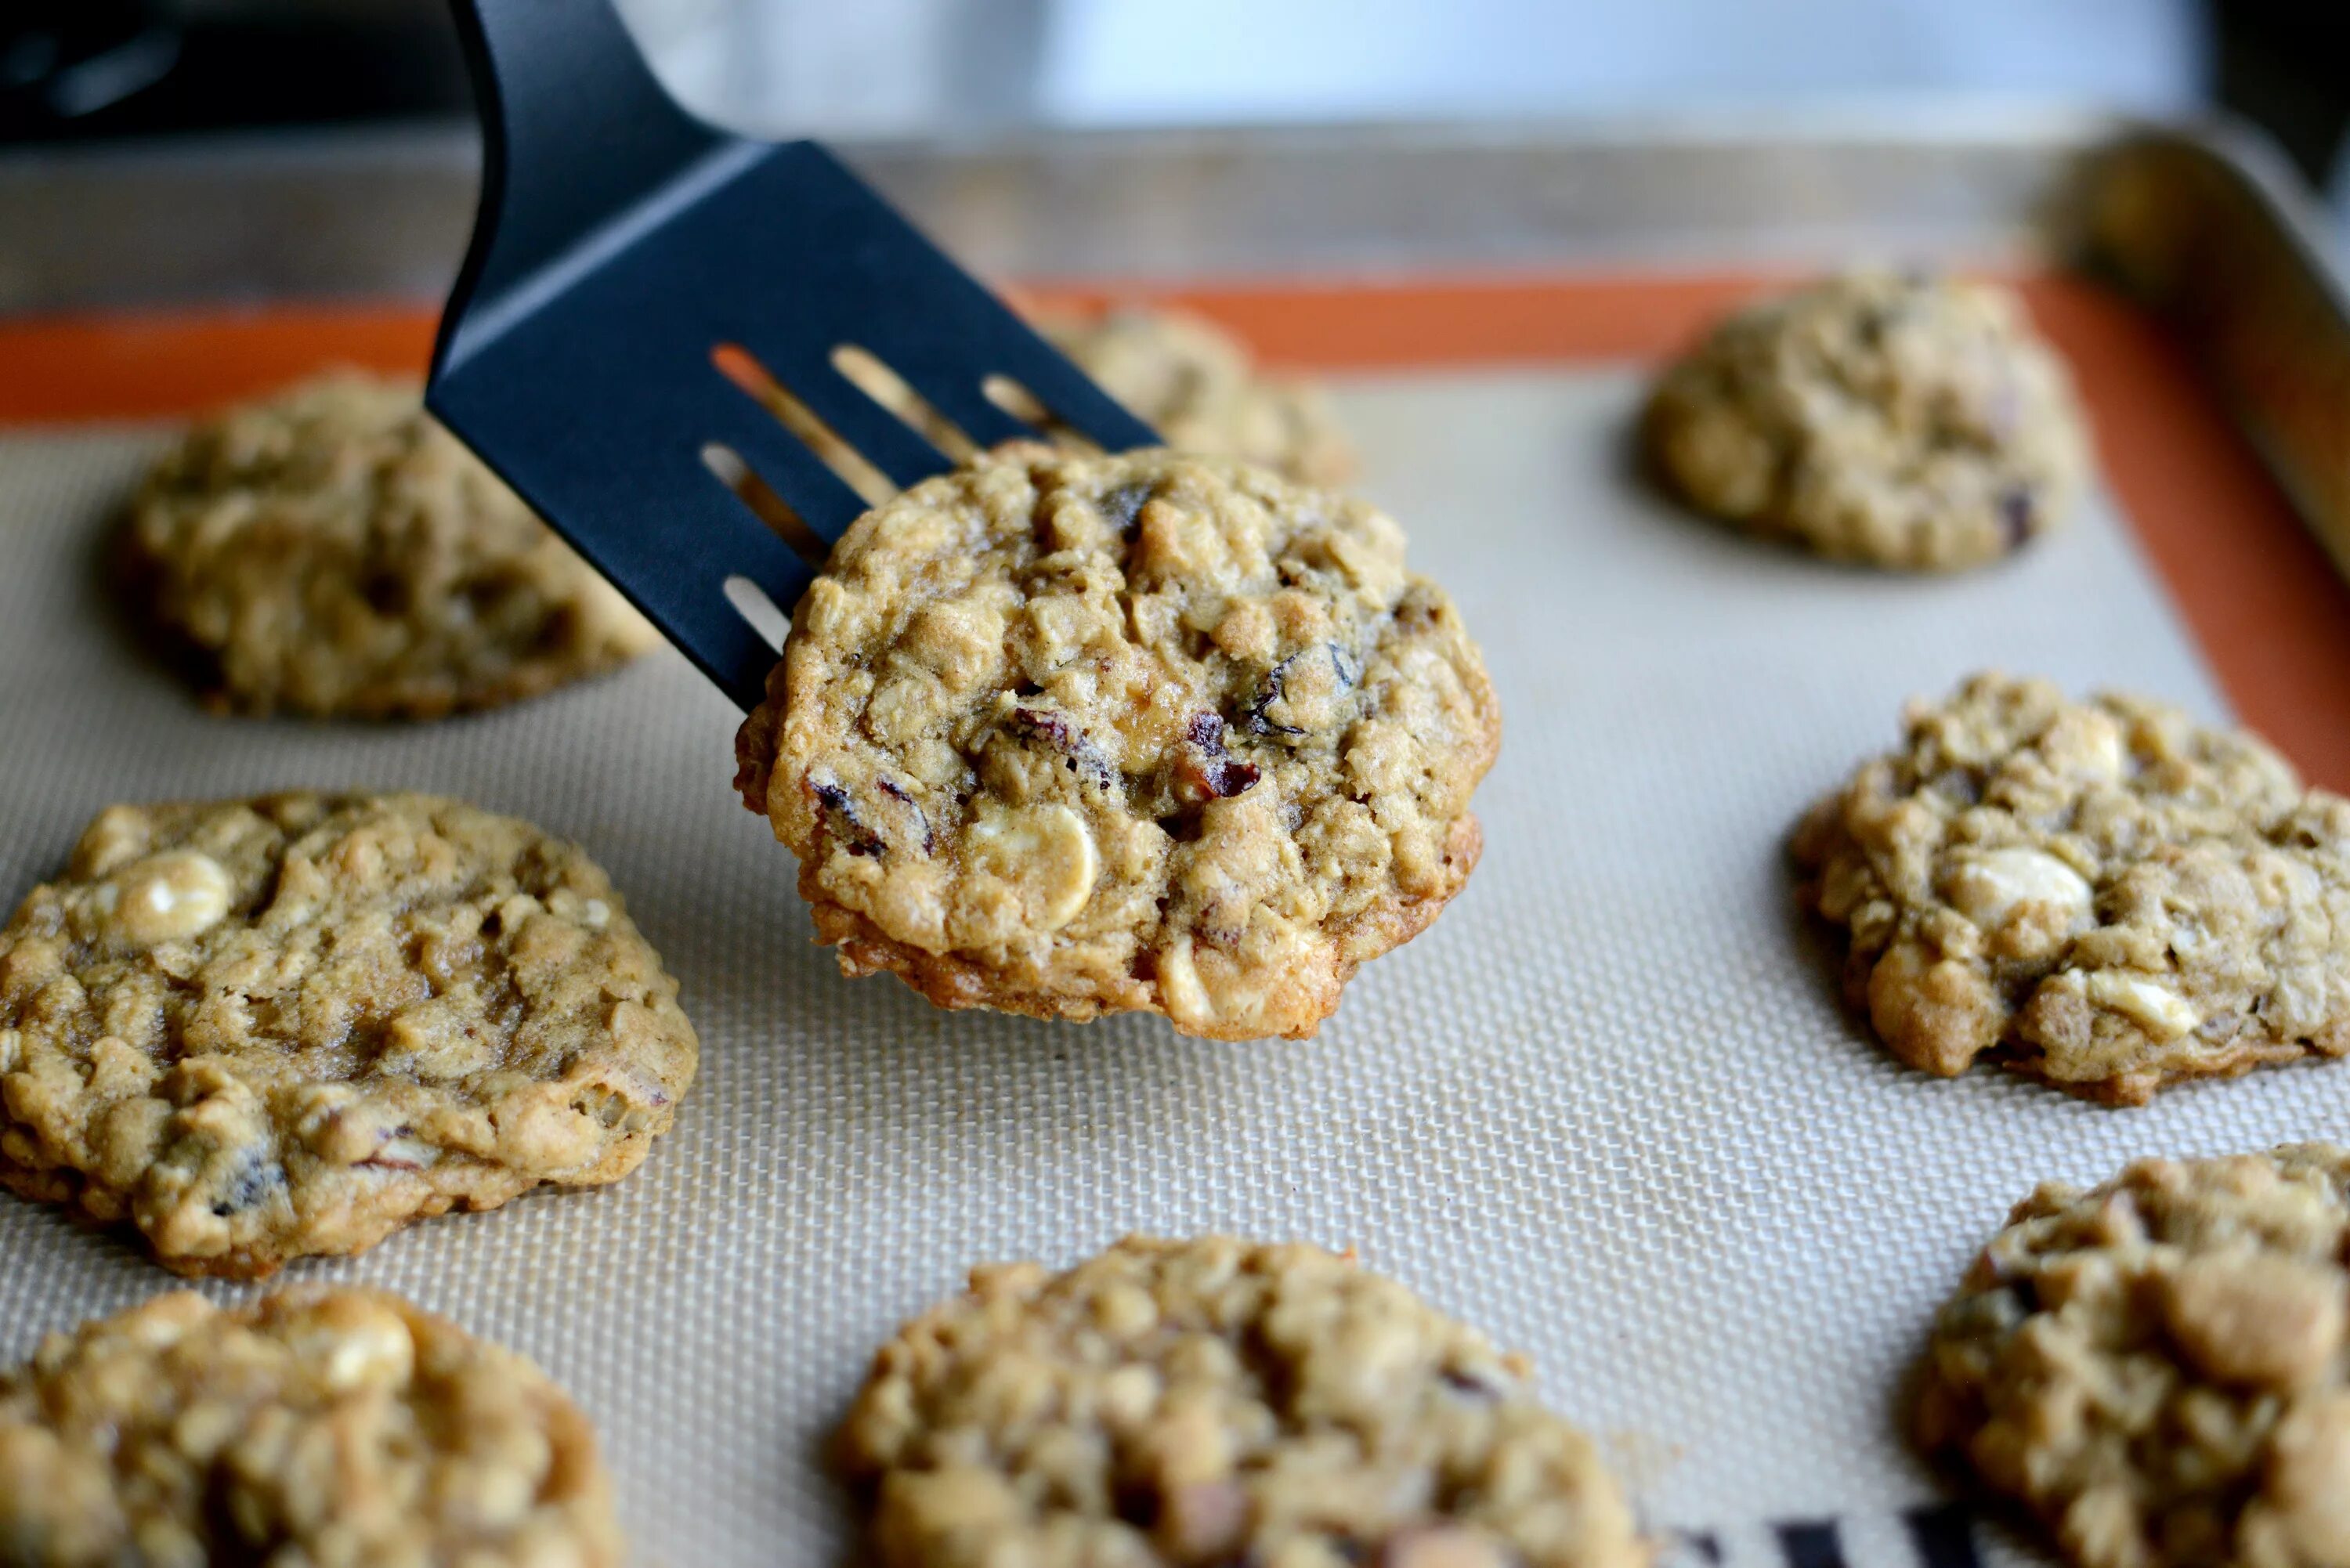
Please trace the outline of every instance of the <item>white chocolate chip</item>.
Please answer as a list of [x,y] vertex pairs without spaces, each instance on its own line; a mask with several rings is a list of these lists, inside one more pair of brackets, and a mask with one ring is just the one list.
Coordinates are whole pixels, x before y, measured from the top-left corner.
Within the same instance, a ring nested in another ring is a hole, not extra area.
[[2110,783],[2123,776],[2126,751],[2123,732],[2117,721],[2107,712],[2086,708],[2065,715],[2050,737],[2050,749],[2061,759],[2065,774],[2087,781]]
[[1215,1022],[1213,1004],[1192,961],[1191,940],[1187,933],[1157,953],[1155,967],[1160,999],[1168,1016],[1178,1024],[1198,1027]]
[[416,1345],[409,1327],[398,1313],[370,1301],[348,1296],[327,1299],[307,1312],[302,1320],[287,1328],[288,1343],[320,1366],[322,1378],[329,1389],[339,1394],[367,1387],[398,1387],[409,1382],[414,1374]]
[[399,1386],[406,1381],[412,1367],[413,1344],[403,1326],[395,1322],[375,1326],[371,1332],[353,1335],[334,1349],[326,1376],[329,1386],[340,1391],[373,1385]]
[[610,908],[604,900],[592,898],[586,902],[582,911],[582,923],[591,929],[600,931],[606,928],[610,919]]
[[1949,879],[1948,895],[1952,905],[1971,922],[1986,931],[2001,929],[2014,911],[2023,905],[2043,905],[2062,912],[2068,926],[2086,921],[2094,901],[2091,885],[2067,864],[2044,851],[2026,846],[2006,846],[1970,856],[1955,867]]
[[1020,889],[1031,922],[1042,931],[1056,930],[1076,917],[1090,898],[1099,873],[1099,857],[1091,834],[1079,815],[1066,805],[991,809],[972,823],[967,836],[968,859],[974,867],[992,874]]
[[2085,996],[2094,1004],[2126,1015],[2159,1041],[2176,1038],[2192,1031],[2201,1020],[2195,1008],[2178,993],[2155,981],[2115,971],[2101,971],[2086,977]]
[[173,850],[150,857],[124,869],[100,889],[96,903],[111,934],[136,943],[150,944],[191,939],[210,929],[228,912],[234,888],[227,871],[210,857],[192,850]]
[[421,1170],[436,1163],[441,1151],[435,1147],[411,1137],[394,1137],[387,1140],[368,1157],[368,1164],[389,1168],[405,1170]]

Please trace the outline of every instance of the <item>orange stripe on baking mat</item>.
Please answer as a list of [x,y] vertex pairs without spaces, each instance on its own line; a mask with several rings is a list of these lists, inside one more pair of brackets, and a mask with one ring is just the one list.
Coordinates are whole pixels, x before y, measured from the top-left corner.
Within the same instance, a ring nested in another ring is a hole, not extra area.
[[[2106,473],[2210,662],[2244,720],[2280,744],[2317,783],[2350,790],[2350,592],[2173,344],[2116,297],[2072,279],[2034,277],[2022,285],[2039,321],[2074,363],[2093,417]],[[1299,283],[1294,280],[1163,292],[1236,330],[1273,361],[1330,369],[1383,369],[1656,358],[1690,337],[1712,316],[1766,285],[1753,275],[1578,275]],[[263,390],[329,364],[421,374],[432,337],[432,312],[409,305],[0,320],[0,424],[176,417]],[[1082,285],[1044,285],[1026,292],[1030,299],[1082,304],[1107,296]]]
[[0,319],[0,425],[177,418],[257,394],[330,365],[421,376],[428,361],[437,317],[432,309],[406,306],[287,306],[205,313],[127,314]]

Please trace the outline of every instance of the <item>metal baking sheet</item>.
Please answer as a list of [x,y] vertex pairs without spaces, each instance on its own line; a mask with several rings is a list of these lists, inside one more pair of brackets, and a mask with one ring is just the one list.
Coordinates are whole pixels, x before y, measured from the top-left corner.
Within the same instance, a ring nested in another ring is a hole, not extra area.
[[[1999,101],[1885,109],[1789,109],[1528,124],[1019,135],[941,145],[856,144],[842,151],[967,264],[998,276],[1198,280],[1220,275],[1390,275],[1572,266],[1642,270],[1831,264],[1859,254],[1945,261],[2051,262],[2114,282],[2179,336],[2339,562],[2349,562],[2350,301],[2300,182],[2269,143],[2230,123],[2151,124],[2094,110]],[[0,320],[11,314],[335,298],[438,299],[462,255],[477,182],[477,150],[469,127],[219,139],[0,155]]]
[[[809,943],[789,859],[728,790],[733,712],[672,654],[514,711],[418,729],[211,721],[110,627],[93,570],[98,537],[162,431],[113,426],[0,433],[0,898],[56,868],[85,818],[106,802],[347,784],[449,790],[580,839],[608,867],[677,973],[704,1043],[702,1078],[644,1169],[615,1188],[419,1226],[359,1260],[299,1272],[388,1284],[532,1355],[579,1396],[603,1430],[639,1562],[686,1565],[840,1560],[850,1521],[818,1456],[874,1345],[983,1259],[1071,1260],[1130,1229],[1299,1236],[1345,1245],[1534,1358],[1549,1402],[1602,1437],[1650,1525],[1726,1563],[1953,1564],[1972,1549],[1942,1487],[1898,1442],[1898,1390],[1933,1308],[2011,1202],[2042,1177],[2096,1179],[2135,1155],[2253,1148],[2336,1125],[2350,1081],[2328,1066],[2275,1070],[2115,1112],[1990,1074],[1946,1085],[1896,1068],[1835,1002],[1832,961],[1794,916],[1779,846],[1804,803],[1892,736],[1899,701],[1989,663],[2158,693],[2219,719],[2227,704],[2107,492],[2072,529],[2006,566],[1949,580],[1887,579],[1756,545],[1681,516],[1633,483],[1624,448],[1639,369],[1565,365],[1343,379],[1338,410],[1370,455],[1363,487],[1412,529],[1416,564],[1450,586],[1489,656],[1508,720],[1503,760],[1479,797],[1490,854],[1463,897],[1424,938],[1366,970],[1318,1041],[1233,1048],[1181,1040],[1149,1019],[1071,1026],[934,1011],[890,981],[846,983]],[[1370,256],[1394,273],[1542,258],[1664,266],[1830,258],[1854,248],[1931,256],[2082,256],[2153,296],[2184,300],[2212,239],[2178,220],[2156,244],[2146,202],[2080,201],[2149,145],[2104,122],[2063,119],[1958,139],[1806,129],[1774,146],[1714,130],[1659,147],[1620,133],[1565,145],[1301,138],[1253,169],[1194,144],[1097,142],[1036,154],[868,155],[899,192],[977,260],[1008,273],[1257,274]],[[209,284],[61,263],[14,220],[118,200],[122,225],[179,186],[121,164],[0,170],[0,295],[25,307],[420,290],[423,261],[374,251],[320,215],[349,207],[324,152],[276,183],[223,162],[189,181],[245,182],[251,234],[216,226],[196,249],[224,259]],[[0,1355],[170,1283],[130,1245],[0,1202]],[[1382,165],[1459,192],[1443,223],[1379,224],[1366,182]],[[460,236],[463,191],[382,150],[418,222]],[[319,202],[311,253],[262,244],[307,192]],[[2220,181],[2226,200],[2290,215],[2249,175]],[[2220,293],[2209,308],[2241,342],[2262,341]],[[2174,137],[2164,153],[2208,172],[2209,144]],[[2139,235],[2136,275],[2097,234]],[[1987,1558],[2028,1560],[1984,1528]]]

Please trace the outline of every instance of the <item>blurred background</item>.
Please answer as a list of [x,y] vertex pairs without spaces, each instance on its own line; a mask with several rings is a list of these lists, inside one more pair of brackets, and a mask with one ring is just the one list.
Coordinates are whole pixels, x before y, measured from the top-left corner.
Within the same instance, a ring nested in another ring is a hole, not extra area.
[[[2264,127],[2328,197],[2346,244],[2350,231],[2350,6],[2338,0],[1646,0],[1637,7],[1595,0],[619,0],[624,12],[672,90],[706,116],[754,133],[946,137],[1012,127],[1496,118],[1795,102],[1814,106],[1935,96],[2063,100],[2179,117],[2217,105]],[[28,142],[237,127],[442,118],[464,114],[468,99],[442,0],[0,0],[0,141]]]

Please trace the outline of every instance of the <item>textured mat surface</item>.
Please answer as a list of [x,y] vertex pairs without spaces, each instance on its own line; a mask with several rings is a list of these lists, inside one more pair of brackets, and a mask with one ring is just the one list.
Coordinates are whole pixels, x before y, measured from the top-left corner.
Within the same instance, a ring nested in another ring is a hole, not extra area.
[[[292,1271],[390,1285],[532,1355],[577,1394],[600,1424],[639,1562],[680,1567],[837,1560],[847,1518],[817,1454],[877,1343],[982,1259],[1070,1260],[1128,1230],[1227,1230],[1345,1244],[1535,1359],[1549,1400],[1605,1438],[1650,1521],[1717,1534],[1722,1562],[1829,1561],[1802,1527],[1835,1520],[1853,1565],[1943,1563],[1898,1516],[1942,1495],[1894,1439],[1893,1400],[1931,1312],[2011,1203],[2043,1176],[2093,1180],[2140,1153],[2214,1153],[2343,1130],[2350,1075],[2316,1066],[2175,1091],[2146,1111],[2103,1110],[1990,1073],[1943,1084],[1898,1070],[1837,1009],[1829,961],[1793,915],[1781,837],[1805,801],[1894,735],[1898,703],[1987,663],[2163,695],[2217,717],[2218,696],[2117,521],[2102,510],[2021,561],[1953,581],[1888,580],[1757,546],[1648,501],[1627,477],[1621,441],[1636,383],[1613,373],[1453,376],[1347,384],[1340,409],[1371,456],[1366,487],[1411,528],[1415,562],[1451,587],[1488,654],[1508,719],[1503,761],[1479,797],[1489,851],[1467,893],[1424,938],[1367,969],[1317,1042],[1235,1048],[1180,1040],[1154,1020],[1066,1026],[934,1011],[890,980],[845,983],[808,937],[789,858],[730,793],[732,711],[673,654],[512,711],[413,730],[211,721],[106,620],[92,579],[97,535],[157,438],[128,431],[0,438],[0,901],[57,867],[85,819],[107,802],[348,784],[450,791],[580,839],[609,869],[677,974],[705,1046],[701,1080],[642,1171],[613,1189],[426,1223],[353,1262]],[[0,1359],[20,1358],[41,1334],[172,1283],[128,1245],[0,1199]]]

